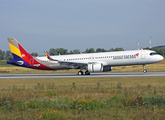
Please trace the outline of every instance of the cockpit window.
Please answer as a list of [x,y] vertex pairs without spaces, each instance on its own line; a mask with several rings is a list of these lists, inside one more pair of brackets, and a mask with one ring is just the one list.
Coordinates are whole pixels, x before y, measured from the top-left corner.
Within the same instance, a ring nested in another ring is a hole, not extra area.
[[151,53],[149,54],[151,55],[157,55],[159,53],[153,52]]

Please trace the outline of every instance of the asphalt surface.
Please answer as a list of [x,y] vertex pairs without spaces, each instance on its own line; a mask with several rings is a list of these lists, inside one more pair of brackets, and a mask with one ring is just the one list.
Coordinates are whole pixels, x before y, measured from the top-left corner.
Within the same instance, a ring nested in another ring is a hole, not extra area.
[[116,73],[112,72],[107,72],[105,73],[91,73],[91,75],[78,75],[75,73],[52,73],[46,74],[48,73],[44,74],[43,73],[41,74],[0,74],[0,79],[29,79],[46,78],[107,78],[124,77],[165,77],[165,72],[149,72],[145,73],[141,72],[114,72]]

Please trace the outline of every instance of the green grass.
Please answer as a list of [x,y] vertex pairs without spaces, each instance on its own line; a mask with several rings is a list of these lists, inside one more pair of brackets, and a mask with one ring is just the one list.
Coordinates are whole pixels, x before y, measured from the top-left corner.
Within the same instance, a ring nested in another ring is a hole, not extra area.
[[84,78],[52,79],[11,79],[0,80],[0,119],[16,119],[22,119],[26,120],[35,119],[57,119],[62,120],[66,119],[70,120],[79,119],[98,120],[103,119],[107,120],[112,119],[126,119],[130,120],[135,119],[135,120],[144,119],[150,120],[151,119],[158,119],[163,120],[165,117],[165,99],[164,95],[165,91],[165,77],[144,77],[140,78]]

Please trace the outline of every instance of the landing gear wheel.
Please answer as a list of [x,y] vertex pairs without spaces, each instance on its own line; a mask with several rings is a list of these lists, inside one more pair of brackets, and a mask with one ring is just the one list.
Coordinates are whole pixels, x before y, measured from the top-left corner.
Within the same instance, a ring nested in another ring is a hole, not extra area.
[[83,75],[83,73],[84,72],[80,71],[79,70],[78,75]]
[[145,69],[142,71],[145,73],[148,71]]
[[86,71],[85,70],[85,75],[90,75],[90,72]]

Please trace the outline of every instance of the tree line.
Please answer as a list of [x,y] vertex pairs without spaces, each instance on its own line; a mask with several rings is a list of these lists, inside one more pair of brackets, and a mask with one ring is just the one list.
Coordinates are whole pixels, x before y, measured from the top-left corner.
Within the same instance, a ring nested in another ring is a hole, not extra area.
[[[112,48],[108,50],[107,50],[103,48],[97,48],[96,50],[93,48],[88,48],[83,52],[77,49],[69,51],[67,49],[61,48],[55,48],[57,49],[53,48],[50,48],[49,51],[46,52],[50,55],[59,55],[74,54],[86,53],[90,53],[105,52],[120,51],[124,51],[124,49],[122,48],[118,48],[118,47],[116,48]],[[13,59],[13,57],[11,51],[7,50],[9,51],[4,51],[0,50],[0,60],[9,60]],[[165,57],[165,47],[161,47],[163,48],[144,48],[142,49],[146,49],[155,51],[159,54]],[[35,57],[39,56],[40,55],[36,52],[34,52],[30,54]]]
[[11,51],[7,50],[9,51],[4,51],[0,50],[0,60],[9,60],[13,59],[13,57]]
[[148,50],[152,50],[161,55],[165,57],[165,47],[158,48],[156,47],[151,48],[147,47],[148,48],[144,48],[142,49]]

